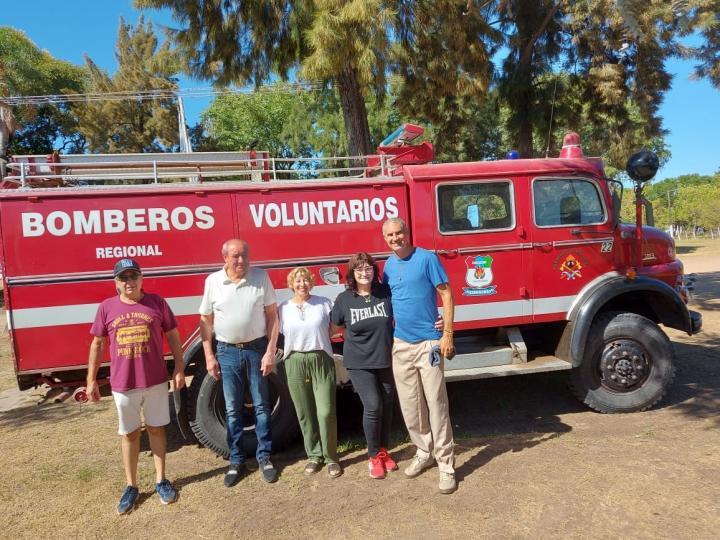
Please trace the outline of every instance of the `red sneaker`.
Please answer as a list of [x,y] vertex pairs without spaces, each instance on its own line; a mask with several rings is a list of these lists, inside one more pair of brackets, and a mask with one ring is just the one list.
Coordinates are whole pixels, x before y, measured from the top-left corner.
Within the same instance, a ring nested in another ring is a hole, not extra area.
[[381,458],[379,454],[374,457],[370,457],[368,462],[369,472],[370,477],[376,479],[381,479],[385,478],[386,473],[382,458]]
[[399,469],[398,465],[384,448],[381,448],[376,456],[381,458],[386,471],[395,471]]

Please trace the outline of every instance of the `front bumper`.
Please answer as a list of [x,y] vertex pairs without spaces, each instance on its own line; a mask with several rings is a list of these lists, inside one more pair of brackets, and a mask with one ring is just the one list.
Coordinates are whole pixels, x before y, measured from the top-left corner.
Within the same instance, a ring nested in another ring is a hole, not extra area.
[[699,333],[702,329],[702,314],[698,312],[690,310],[689,312],[691,325],[691,334],[693,335]]

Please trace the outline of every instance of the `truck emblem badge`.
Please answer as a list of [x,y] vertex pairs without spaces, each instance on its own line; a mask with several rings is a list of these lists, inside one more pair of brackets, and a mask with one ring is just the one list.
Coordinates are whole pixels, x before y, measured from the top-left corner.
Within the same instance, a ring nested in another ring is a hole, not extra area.
[[327,284],[332,285],[336,285],[340,284],[340,270],[336,267],[323,267],[325,268],[320,268],[319,273],[322,280]]
[[496,285],[491,285],[493,279],[492,262],[493,260],[491,256],[472,256],[466,258],[466,282],[470,287],[463,287],[463,296],[484,296],[496,294]]
[[561,279],[573,280],[582,277],[581,271],[583,266],[578,256],[574,255],[572,252],[564,256],[562,255],[558,256],[555,262],[555,268],[559,270]]

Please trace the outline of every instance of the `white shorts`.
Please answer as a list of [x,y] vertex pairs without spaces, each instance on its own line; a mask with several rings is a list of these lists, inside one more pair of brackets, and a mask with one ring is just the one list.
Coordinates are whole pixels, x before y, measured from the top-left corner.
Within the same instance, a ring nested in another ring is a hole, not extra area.
[[147,426],[156,427],[166,426],[170,423],[168,388],[168,383],[166,382],[148,388],[136,389],[123,392],[112,392],[118,413],[119,424],[118,435],[126,435],[135,431],[141,427],[141,410]]

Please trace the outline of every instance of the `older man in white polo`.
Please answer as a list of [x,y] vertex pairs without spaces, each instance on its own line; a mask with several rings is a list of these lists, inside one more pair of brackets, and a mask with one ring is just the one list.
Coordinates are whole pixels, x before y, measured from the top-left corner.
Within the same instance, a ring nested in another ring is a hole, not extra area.
[[[278,318],[275,291],[265,270],[250,266],[249,246],[241,239],[230,239],[223,244],[222,253],[225,263],[224,268],[207,277],[200,309],[201,321],[200,328],[208,373],[216,379],[222,379],[226,410],[227,441],[230,449],[230,465],[224,479],[225,486],[232,487],[237,483],[245,469],[246,458],[243,446],[243,425],[242,418],[245,388],[249,390],[254,407],[257,444],[256,456],[263,480],[273,483],[277,478],[277,473],[270,460],[271,448],[271,409],[267,376],[273,371],[278,335]],[[217,351],[213,349],[213,332],[217,342]]]

